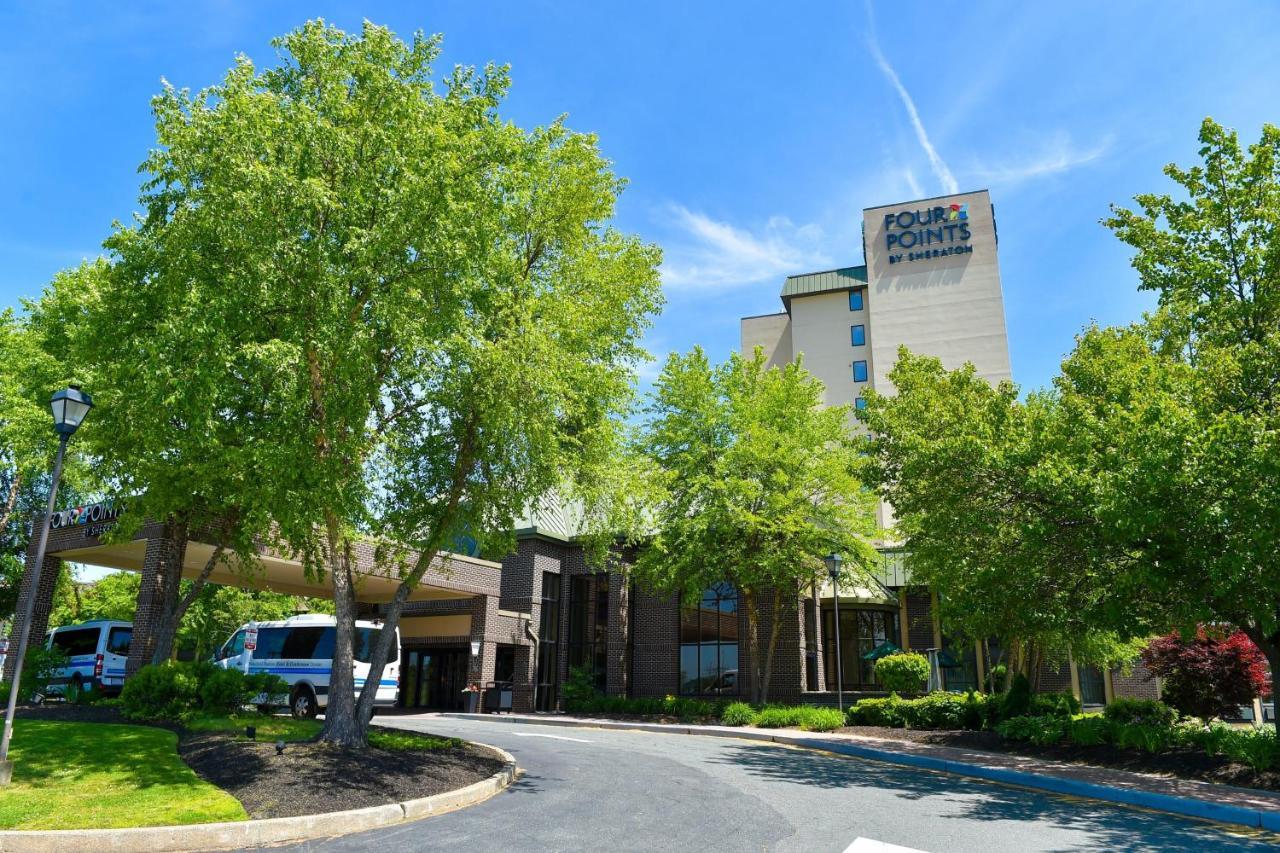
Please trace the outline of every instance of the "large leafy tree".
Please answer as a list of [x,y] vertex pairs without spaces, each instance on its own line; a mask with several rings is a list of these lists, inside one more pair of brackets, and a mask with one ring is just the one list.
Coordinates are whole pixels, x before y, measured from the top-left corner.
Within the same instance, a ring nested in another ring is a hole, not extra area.
[[1036,392],[1021,400],[1013,383],[989,384],[970,365],[948,372],[937,358],[913,354],[903,348],[890,374],[896,396],[867,392],[868,406],[858,414],[873,433],[871,476],[896,512],[896,534],[909,550],[912,580],[939,590],[941,615],[950,632],[974,638],[999,637],[1011,668],[1035,680],[1041,660],[1068,652],[1083,661],[1109,663],[1131,657],[1134,650],[1126,640],[1142,636],[1146,615],[1113,582],[1116,570],[1130,558],[1122,544],[1112,540],[1095,513],[1094,475],[1078,453],[1086,436],[1056,393]]
[[1136,250],[1133,261],[1143,288],[1158,294],[1159,308],[1141,328],[1088,332],[1064,367],[1063,387],[1090,420],[1099,481],[1100,511],[1140,558],[1127,575],[1130,587],[1160,601],[1173,623],[1189,631],[1198,623],[1230,623],[1241,628],[1266,656],[1274,679],[1280,679],[1280,227],[1280,127],[1265,125],[1258,143],[1243,148],[1236,134],[1207,118],[1200,131],[1200,163],[1186,169],[1170,164],[1164,171],[1180,187],[1180,195],[1150,194],[1137,196],[1137,210],[1117,209],[1105,224]]
[[[650,519],[654,534],[631,570],[642,586],[697,601],[706,589],[726,582],[736,588],[745,611],[752,672],[751,688],[754,701],[767,701],[774,657],[784,619],[802,593],[825,577],[824,555],[842,552],[852,578],[865,580],[876,563],[874,499],[861,481],[862,449],[848,426],[848,407],[823,407],[823,386],[797,362],[769,369],[759,348],[749,359],[735,354],[723,365],[711,365],[700,347],[685,355],[671,354],[655,386],[637,445],[652,466],[656,481],[656,506]],[[762,614],[769,615],[767,637],[762,630]]]
[[[181,446],[184,471],[210,505],[235,509],[242,536],[258,535],[301,557],[313,576],[332,585],[338,629],[324,738],[335,743],[361,746],[393,632],[384,629],[364,691],[354,700],[350,662],[359,576],[355,551],[362,540],[375,540],[379,569],[400,583],[382,618],[393,629],[410,593],[462,529],[500,550],[518,513],[549,490],[594,497],[618,441],[618,417],[628,404],[640,337],[660,299],[657,249],[607,227],[621,184],[591,138],[559,123],[528,132],[502,120],[497,111],[508,85],[504,68],[456,69],[441,81],[431,72],[439,40],[416,35],[408,44],[370,23],[356,36],[313,21],[278,40],[279,64],[261,72],[243,57],[220,84],[197,94],[167,88],[155,101],[158,145],[146,162],[145,214],[107,241],[115,255],[100,306],[103,316],[146,311],[146,322],[125,322],[113,347],[138,368],[159,373],[146,399],[178,415],[137,437],[137,450]],[[197,452],[203,440],[218,443],[209,457]]]

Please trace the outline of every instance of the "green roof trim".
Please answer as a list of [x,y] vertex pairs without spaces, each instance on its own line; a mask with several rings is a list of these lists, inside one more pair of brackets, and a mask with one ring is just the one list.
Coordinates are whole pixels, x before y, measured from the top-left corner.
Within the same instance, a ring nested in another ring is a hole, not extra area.
[[781,294],[782,300],[789,313],[791,298],[798,296],[806,296],[823,293],[850,289],[867,284],[867,269],[864,265],[790,276],[785,279]]

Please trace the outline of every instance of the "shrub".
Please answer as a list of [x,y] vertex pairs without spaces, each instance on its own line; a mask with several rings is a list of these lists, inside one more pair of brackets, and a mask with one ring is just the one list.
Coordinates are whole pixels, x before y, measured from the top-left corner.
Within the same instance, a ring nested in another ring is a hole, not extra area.
[[895,694],[885,698],[877,698],[860,700],[848,710],[849,724],[897,728],[905,727],[906,723],[903,710],[904,701]]
[[831,731],[842,727],[845,723],[844,717],[838,709],[832,708],[802,707],[801,719],[799,725],[801,729],[811,731]]
[[930,668],[928,660],[925,656],[911,652],[898,652],[879,659],[875,664],[875,676],[877,683],[890,692],[907,693],[917,693],[923,690],[929,676]]
[[935,692],[918,699],[904,702],[902,706],[903,716],[908,727],[922,729],[958,729],[963,727],[966,713],[964,696],[944,692]]
[[283,704],[287,701],[288,687],[286,682],[278,676],[270,673],[257,673],[246,676],[238,670],[213,667],[208,670],[201,669],[197,675],[201,680],[199,691],[200,709],[208,713],[230,713],[256,701],[266,705]]
[[1003,664],[998,664],[992,667],[986,676],[985,685],[988,692],[998,694],[1004,692],[1007,676],[1007,667]]
[[1028,716],[1053,716],[1070,717],[1081,712],[1081,705],[1074,695],[1065,693],[1045,693],[1031,695],[1028,705]]
[[126,718],[142,720],[161,720],[182,721],[190,717],[199,707],[201,682],[199,671],[203,667],[214,668],[208,664],[169,663],[144,666],[125,682],[121,695],[122,713]]
[[1267,771],[1280,764],[1280,743],[1273,728],[1252,731],[1239,731],[1231,730],[1223,742],[1223,754],[1232,760],[1242,762],[1256,771]]
[[1158,726],[1172,726],[1179,716],[1176,710],[1157,700],[1119,698],[1106,705],[1104,709],[1104,716],[1113,722],[1123,724],[1133,723]]
[[997,730],[1002,737],[1016,741],[1028,741],[1034,744],[1043,746],[1057,743],[1065,738],[1070,720],[1059,716],[1021,716],[1008,719],[998,725]]
[[738,727],[755,725],[757,713],[749,704],[742,702],[734,702],[726,707],[722,713],[720,719],[721,725]]
[[1028,715],[1030,707],[1031,693],[1029,681],[1024,674],[1018,673],[1012,679],[1009,690],[1002,698],[1000,704],[1000,718],[1005,720]]
[[1174,742],[1176,735],[1173,727],[1138,723],[1126,723],[1113,726],[1113,742],[1117,747],[1132,749],[1139,749],[1151,753],[1159,752],[1169,748]]
[[50,691],[50,683],[60,669],[67,666],[69,661],[66,655],[58,648],[47,649],[39,645],[28,646],[19,687],[18,699],[23,702],[30,702],[36,693],[48,695]]
[[1167,704],[1185,714],[1199,718],[1205,723],[1214,718],[1228,715],[1257,696],[1264,696],[1270,691],[1265,658],[1248,637],[1238,630],[1228,635],[1201,626],[1194,637],[1185,641],[1175,633],[1152,641],[1142,653],[1142,660],[1153,674],[1164,679],[1162,695]]
[[829,731],[841,727],[844,723],[844,719],[838,709],[803,706],[781,706],[774,705],[763,708],[757,715],[755,725],[761,728],[776,728],[793,727],[811,731]]
[[1097,715],[1090,715],[1069,721],[1067,732],[1067,736],[1070,741],[1082,746],[1096,746],[1111,742],[1113,723],[1105,717]]
[[569,676],[562,689],[562,697],[567,711],[574,711],[580,703],[589,701],[597,695],[594,677],[590,671],[584,667],[575,666],[569,668]]

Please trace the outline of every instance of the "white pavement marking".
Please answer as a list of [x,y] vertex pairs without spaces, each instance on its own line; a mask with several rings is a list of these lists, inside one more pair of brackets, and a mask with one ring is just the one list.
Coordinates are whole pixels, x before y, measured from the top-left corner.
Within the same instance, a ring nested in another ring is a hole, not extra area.
[[842,853],[926,853],[916,849],[887,843],[863,837],[857,837]]
[[593,743],[593,741],[577,738],[557,735],[536,733],[529,733],[513,732],[513,736],[528,737],[538,737],[583,743]]

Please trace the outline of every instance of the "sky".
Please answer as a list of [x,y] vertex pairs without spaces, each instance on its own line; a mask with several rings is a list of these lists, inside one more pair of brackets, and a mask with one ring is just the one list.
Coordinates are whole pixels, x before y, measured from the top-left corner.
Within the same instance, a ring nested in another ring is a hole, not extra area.
[[1013,376],[1025,389],[1047,385],[1082,325],[1128,323],[1152,305],[1151,295],[1138,292],[1127,249],[1099,224],[1112,203],[1125,204],[1137,193],[1172,189],[1161,167],[1195,160],[1198,124],[1209,115],[1255,141],[1264,122],[1280,120],[1274,58],[1280,53],[1280,4],[1265,2],[882,3],[658,2],[208,2],[177,3],[10,2],[0,12],[3,33],[0,154],[0,305],[37,295],[57,270],[96,255],[114,220],[127,220],[138,207],[139,164],[155,140],[148,102],[164,80],[193,90],[215,83],[241,52],[265,66],[278,61],[269,39],[317,16],[352,31],[366,18],[406,36],[419,29],[445,35],[440,66],[510,63],[513,88],[503,113],[524,127],[544,124],[564,113],[573,129],[592,131],[629,185],[619,204],[616,225],[663,246],[666,307],[645,340],[656,357],[701,344],[718,361],[738,346],[739,317],[782,310],[778,296],[785,275],[861,264],[860,225],[862,208],[987,187],[995,204]]

